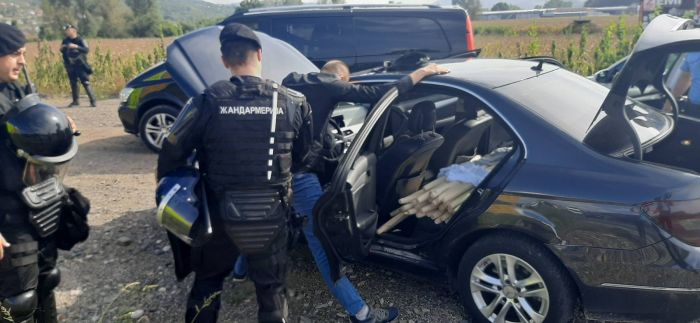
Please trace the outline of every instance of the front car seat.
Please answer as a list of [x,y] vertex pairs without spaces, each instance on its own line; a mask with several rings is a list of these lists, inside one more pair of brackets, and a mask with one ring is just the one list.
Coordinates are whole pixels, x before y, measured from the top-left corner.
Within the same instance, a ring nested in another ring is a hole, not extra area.
[[377,185],[377,193],[380,215],[386,216],[398,206],[398,199],[408,195],[420,189],[428,163],[436,149],[441,146],[444,140],[442,136],[435,132],[436,115],[435,104],[431,101],[422,101],[415,105],[411,111],[406,122],[406,128],[380,156],[377,165],[378,178]]

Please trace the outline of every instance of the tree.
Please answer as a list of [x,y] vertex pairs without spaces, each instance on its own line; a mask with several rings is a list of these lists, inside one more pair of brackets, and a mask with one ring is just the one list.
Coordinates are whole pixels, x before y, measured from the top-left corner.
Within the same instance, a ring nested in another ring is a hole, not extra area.
[[491,11],[501,11],[516,10],[520,10],[521,8],[515,5],[513,5],[503,2],[499,2],[495,4],[494,5],[491,9]]
[[482,10],[480,0],[452,0],[452,5],[457,5],[467,10],[468,14],[474,19],[477,19],[478,15],[480,14]]
[[251,9],[265,6],[265,4],[260,0],[244,0],[239,3],[239,7],[236,9],[235,13],[244,12],[246,12]]
[[132,36],[141,37],[148,37],[159,36],[161,32],[161,25],[162,19],[159,6],[157,0],[126,0],[126,4],[130,7],[133,12],[133,14],[129,22],[129,32]]
[[544,8],[569,8],[573,7],[573,3],[571,1],[559,0],[547,0],[544,5]]

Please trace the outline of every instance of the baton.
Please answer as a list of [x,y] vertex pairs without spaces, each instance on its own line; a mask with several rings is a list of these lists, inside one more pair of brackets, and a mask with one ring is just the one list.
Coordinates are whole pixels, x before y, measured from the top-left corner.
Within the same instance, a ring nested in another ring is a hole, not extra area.
[[24,76],[26,84],[27,84],[26,89],[27,94],[37,93],[35,86],[31,81],[26,65],[24,65],[22,69],[22,72]]

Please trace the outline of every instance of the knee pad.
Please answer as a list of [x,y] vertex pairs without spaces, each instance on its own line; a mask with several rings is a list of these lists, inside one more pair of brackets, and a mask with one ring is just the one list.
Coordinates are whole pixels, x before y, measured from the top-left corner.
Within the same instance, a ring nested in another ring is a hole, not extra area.
[[39,273],[39,278],[38,289],[40,294],[44,295],[49,293],[60,284],[61,278],[60,272],[58,268],[53,268],[50,270]]
[[0,303],[0,322],[15,322],[19,323],[28,322],[32,322],[35,310],[38,305],[38,299],[36,291],[32,290],[4,299]]

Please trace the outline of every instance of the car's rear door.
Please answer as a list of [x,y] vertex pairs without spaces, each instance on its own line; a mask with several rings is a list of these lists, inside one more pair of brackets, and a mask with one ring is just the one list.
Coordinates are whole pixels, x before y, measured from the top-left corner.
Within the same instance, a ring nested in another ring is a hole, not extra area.
[[329,262],[334,279],[339,278],[339,266],[341,258],[347,261],[357,261],[368,255],[371,242],[374,238],[377,226],[378,215],[376,205],[376,156],[375,152],[382,138],[380,133],[374,130],[391,104],[398,95],[398,90],[394,88],[388,92],[375,106],[368,115],[362,127],[356,135],[339,164],[326,191],[319,201],[314,209],[314,230],[327,252]]

